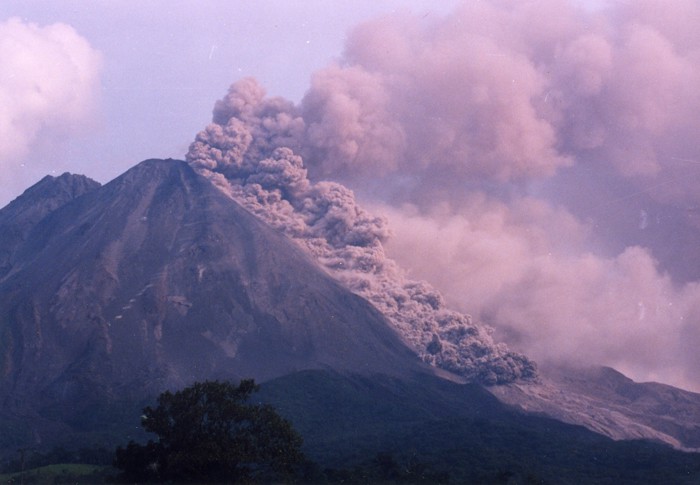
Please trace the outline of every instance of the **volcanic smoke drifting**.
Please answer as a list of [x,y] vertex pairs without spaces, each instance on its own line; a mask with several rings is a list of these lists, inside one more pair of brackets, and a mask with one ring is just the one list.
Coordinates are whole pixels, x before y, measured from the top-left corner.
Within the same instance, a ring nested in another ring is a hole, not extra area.
[[210,176],[224,191],[266,222],[300,243],[333,275],[351,289],[369,300],[392,321],[400,333],[425,361],[463,375],[470,379],[492,384],[512,381],[517,378],[534,376],[534,366],[524,357],[507,351],[504,345],[495,345],[485,328],[473,324],[470,317],[448,310],[439,294],[424,283],[405,281],[393,262],[385,257],[382,242],[388,235],[385,220],[370,215],[356,204],[354,194],[344,186],[334,182],[310,182],[301,158],[290,149],[304,133],[305,122],[294,114],[294,107],[280,99],[266,100],[263,91],[253,79],[247,79],[232,86],[227,96],[215,105],[213,123],[198,135],[186,158],[195,167]]
[[[299,106],[279,98],[266,98],[263,89],[251,78],[236,83],[214,109],[213,123],[198,135],[186,158],[247,208],[306,247],[336,277],[382,310],[425,361],[485,382],[504,382],[534,374],[532,362],[494,342],[487,328],[448,308],[436,290],[406,278],[383,249],[415,276],[433,282],[453,308],[470,312],[498,330],[498,339],[540,361],[609,364],[639,379],[652,378],[699,390],[700,278],[700,141],[700,6],[694,0],[621,2],[604,10],[588,12],[565,0],[519,2],[493,1],[466,2],[447,18],[396,14],[360,26],[350,33],[341,61],[315,74],[310,88]],[[389,218],[394,236],[388,241],[387,221],[361,210],[348,186],[354,189],[367,205]]]

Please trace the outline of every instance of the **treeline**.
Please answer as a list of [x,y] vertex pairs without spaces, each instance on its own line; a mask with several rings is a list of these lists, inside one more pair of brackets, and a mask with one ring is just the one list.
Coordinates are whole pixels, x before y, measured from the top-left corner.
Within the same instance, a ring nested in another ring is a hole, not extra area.
[[[48,480],[53,483],[133,483],[135,479],[126,477],[121,470],[114,468],[115,452],[101,448],[97,449],[85,448],[71,451],[58,446],[47,453],[33,452],[27,457],[23,467],[20,459],[9,461],[3,467],[0,474],[13,477],[8,483],[44,483]],[[387,452],[380,452],[372,459],[346,469],[323,468],[312,461],[305,461],[281,482],[320,484],[377,484],[450,484],[450,473],[437,470],[431,465],[413,457],[403,460]],[[104,468],[97,471],[90,469],[82,475],[78,469],[62,469],[66,464],[85,465],[94,465]],[[500,473],[493,477],[497,480],[491,483],[511,483],[507,481],[515,475],[511,473]],[[38,474],[37,469],[52,465],[60,465],[52,476],[46,471]],[[220,481],[229,483],[234,482],[233,477],[225,477]],[[249,478],[245,483],[254,483],[257,481]],[[159,481],[156,477],[151,476],[149,480]],[[169,482],[179,482],[176,478]]]
[[[128,442],[114,450],[83,448],[73,452],[59,447],[45,454],[25,450],[23,463],[19,454],[4,467],[6,472],[17,472],[55,463],[102,464],[104,473],[92,475],[92,482],[133,483],[187,482],[222,483],[541,483],[700,483],[700,454],[679,452],[663,445],[642,441],[614,441],[584,429],[545,418],[504,411],[496,405],[480,406],[480,389],[455,386],[448,383],[420,383],[423,387],[383,384],[374,379],[369,393],[355,382],[315,373],[300,379],[287,380],[278,400],[258,395],[257,403],[249,399],[259,388],[251,379],[235,385],[218,381],[197,383],[176,393],[162,393],[155,406],[142,409],[142,428],[155,437],[146,443]],[[277,406],[294,419],[295,427],[276,412]],[[446,402],[463,415],[450,414]],[[304,447],[297,425],[308,441]],[[476,410],[464,411],[464,402]],[[433,401],[442,395],[442,400],[433,407]]]
[[[17,458],[5,464],[4,473],[15,473],[10,481],[35,481],[29,471],[56,464],[79,464],[104,466],[103,473],[90,472],[91,479],[114,483],[202,482],[219,483],[449,483],[449,475],[413,457],[407,460],[399,460],[390,453],[379,453],[372,459],[348,469],[323,468],[306,457],[301,449],[302,438],[286,419],[282,418],[270,405],[248,403],[250,396],[260,388],[252,380],[243,380],[237,386],[227,382],[209,381],[194,384],[176,393],[166,392],[159,395],[157,407],[146,407],[141,418],[143,428],[158,437],[143,444],[132,441],[112,451],[103,448],[70,450],[60,447],[44,453],[20,448]],[[51,481],[62,483],[67,476],[64,470]],[[80,481],[80,476],[70,475],[71,480]],[[46,481],[50,475],[43,474]]]

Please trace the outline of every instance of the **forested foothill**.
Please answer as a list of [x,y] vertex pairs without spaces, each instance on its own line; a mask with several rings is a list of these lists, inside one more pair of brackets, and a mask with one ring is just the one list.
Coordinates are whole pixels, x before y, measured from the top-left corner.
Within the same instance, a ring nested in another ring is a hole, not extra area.
[[[700,456],[647,441],[615,441],[582,428],[546,418],[517,413],[501,404],[481,387],[419,377],[410,382],[382,376],[374,378],[343,375],[327,371],[304,371],[257,385],[253,381],[197,383],[180,391],[164,393],[133,420],[142,420],[144,428],[151,433],[151,441],[123,443],[116,449],[56,449],[46,452],[24,450],[24,464],[18,453],[4,464],[3,483],[19,483],[21,474],[25,483],[47,483],[146,482],[345,483],[696,483],[700,478]],[[88,468],[67,468],[71,464],[94,465]]]

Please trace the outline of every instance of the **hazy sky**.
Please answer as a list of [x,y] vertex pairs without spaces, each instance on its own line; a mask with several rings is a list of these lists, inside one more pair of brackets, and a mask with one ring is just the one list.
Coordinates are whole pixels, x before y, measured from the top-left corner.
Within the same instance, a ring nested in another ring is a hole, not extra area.
[[[222,95],[231,83],[244,76],[257,77],[271,95],[281,95],[298,102],[309,85],[311,74],[341,55],[347,31],[361,21],[403,8],[423,15],[437,15],[449,11],[456,1],[410,0],[336,2],[320,0],[290,1],[267,0],[245,1],[206,0],[202,1],[136,1],[2,0],[0,8],[0,101],[12,103],[13,113],[0,114],[0,206],[5,204],[42,175],[67,171],[83,173],[104,182],[145,158],[182,158],[195,133],[210,120],[213,101]],[[76,81],[71,75],[72,60],[58,58],[40,43],[69,45],[68,49],[78,50],[71,37],[79,36],[96,58],[77,61],[93,77]],[[43,85],[46,100],[16,132],[7,130],[6,123],[16,113],[32,110],[33,86],[37,81]],[[93,98],[91,104],[76,114],[70,97]],[[55,33],[52,39],[47,30],[57,23],[72,27],[74,33]],[[12,29],[7,23],[14,16],[21,24]]]
[[[386,244],[387,252],[414,277],[426,279],[442,291],[450,305],[494,326],[496,338],[540,361],[610,364],[639,380],[654,379],[700,390],[700,117],[700,6],[696,0],[650,0],[586,3],[561,0],[507,1],[207,2],[3,1],[0,10],[0,204],[4,204],[46,173],[79,172],[105,182],[144,158],[182,158],[196,135],[211,119],[214,102],[224,97],[231,82],[252,76],[269,95],[286,97],[290,103],[253,100],[260,106],[274,105],[287,124],[263,127],[264,116],[252,111],[274,145],[284,141],[303,157],[311,178],[339,180],[356,191],[364,207],[387,217],[394,235]],[[241,92],[259,89],[250,83]]]

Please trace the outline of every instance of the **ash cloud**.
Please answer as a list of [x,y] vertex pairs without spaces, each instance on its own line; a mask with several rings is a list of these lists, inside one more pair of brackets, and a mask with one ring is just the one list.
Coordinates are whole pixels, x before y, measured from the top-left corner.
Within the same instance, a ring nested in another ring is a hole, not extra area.
[[398,332],[425,362],[453,371],[475,381],[493,384],[534,377],[536,369],[530,360],[495,343],[486,327],[472,322],[471,317],[448,309],[439,293],[426,283],[407,280],[393,261],[385,256],[382,244],[389,235],[385,219],[373,216],[359,206],[352,191],[341,184],[328,181],[313,182],[309,180],[302,159],[287,145],[295,143],[295,137],[305,125],[293,106],[279,99],[266,99],[260,86],[252,78],[233,84],[226,98],[216,103],[213,123],[198,134],[187,155],[188,162],[208,176],[223,190],[249,210],[296,241],[311,254],[334,276],[352,290],[368,299],[393,323]]
[[[566,0],[544,0],[518,3],[497,1],[466,2],[448,17],[428,20],[407,14],[386,17],[357,27],[349,36],[342,62],[317,73],[300,107],[308,126],[303,154],[312,175],[353,180],[412,175],[414,190],[406,199],[429,192],[433,196],[451,196],[431,181],[434,174],[460,183],[526,184],[584,164],[609,166],[621,182],[644,189],[665,172],[681,177],[690,162],[697,161],[700,147],[695,113],[700,109],[698,36],[689,25],[700,17],[698,3],[683,1],[668,5],[658,0],[615,4],[611,9],[591,13]],[[652,190],[660,201],[698,200],[694,183],[684,182]]]
[[[389,217],[395,236],[386,244],[387,252],[414,275],[435,284],[455,308],[471,312],[497,329],[497,336],[539,361],[613,365],[638,379],[656,379],[700,390],[694,346],[700,336],[697,312],[700,251],[695,242],[700,234],[697,214],[700,174],[699,113],[700,37],[693,27],[700,19],[700,6],[695,2],[664,3],[659,1],[621,2],[591,13],[568,1],[548,0],[532,2],[466,2],[447,18],[428,20],[409,15],[390,16],[358,27],[350,34],[342,62],[316,75],[316,79],[332,78],[332,88],[313,85],[300,106],[306,120],[327,125],[323,131],[337,136],[339,145],[358,144],[352,155],[339,156],[328,149],[330,134],[320,146],[312,137],[307,138],[305,159],[313,176],[332,176],[362,191],[361,195]],[[345,95],[357,120],[385,120],[396,136],[385,146],[397,149],[384,157],[364,158],[363,146],[374,132],[347,139],[354,132],[343,127],[349,117],[324,115],[338,110]],[[341,81],[370,75],[377,95],[354,96]],[[380,100],[363,105],[362,99]]]
[[[341,60],[314,75],[309,90],[299,104],[267,97],[252,79],[239,82],[215,108],[214,123],[199,134],[187,157],[194,165],[217,175],[220,184],[252,211],[298,240],[344,283],[367,298],[392,319],[425,360],[479,379],[502,382],[531,372],[530,362],[498,345],[483,326],[447,307],[470,313],[495,328],[497,339],[541,362],[611,365],[639,380],[652,379],[700,390],[696,350],[700,340],[700,249],[696,243],[700,234],[700,90],[700,5],[691,0],[615,2],[602,9],[584,9],[567,0],[520,2],[494,0],[464,3],[451,14],[440,18],[399,13],[360,25],[350,33]],[[358,206],[350,189],[373,211],[387,218],[376,218]],[[445,297],[431,287],[411,282],[411,277],[430,281]]]
[[58,23],[42,27],[15,17],[0,23],[0,63],[2,70],[0,81],[0,179],[7,190],[9,185],[26,186],[22,162],[28,167],[36,164],[36,160],[29,160],[39,147],[49,148],[56,141],[76,130],[83,129],[92,118],[97,91],[101,61],[98,53],[70,26]]

